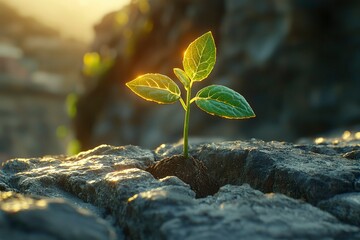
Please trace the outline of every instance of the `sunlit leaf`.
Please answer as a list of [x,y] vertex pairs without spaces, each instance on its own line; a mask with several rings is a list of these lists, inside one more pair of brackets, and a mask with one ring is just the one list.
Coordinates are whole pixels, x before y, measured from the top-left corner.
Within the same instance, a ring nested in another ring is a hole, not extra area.
[[160,74],[145,74],[125,84],[133,91],[133,92],[144,99],[149,101],[153,101],[162,104],[167,104],[176,102],[180,97],[180,90],[176,83],[168,77],[164,75]]
[[198,107],[204,111],[210,114],[215,115],[226,118],[235,119],[241,119],[255,117],[255,115],[252,109],[244,97],[235,91],[227,87],[218,85],[211,85],[200,90],[195,97],[195,101]]
[[190,82],[190,80],[186,74],[183,70],[178,68],[175,68],[173,69],[175,74],[180,81],[185,87],[186,89],[189,86]]
[[184,55],[183,62],[184,69],[188,77],[193,81],[200,81],[206,78],[211,72],[215,64],[216,60],[216,49],[214,39],[211,32],[207,32],[198,38],[190,44],[186,50]]

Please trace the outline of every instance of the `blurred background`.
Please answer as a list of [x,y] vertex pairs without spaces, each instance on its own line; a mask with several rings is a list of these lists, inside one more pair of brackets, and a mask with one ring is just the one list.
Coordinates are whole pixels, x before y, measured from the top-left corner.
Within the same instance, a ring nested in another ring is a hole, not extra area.
[[224,139],[260,138],[266,140],[296,141],[305,137],[319,136],[335,131],[358,129],[360,124],[360,1],[356,0],[194,0],[33,0],[0,0],[0,161],[13,157],[32,157],[48,154],[72,154],[104,143],[116,145],[133,144],[148,148],[154,148],[162,143],[178,141],[182,137],[183,113],[180,104],[159,105],[141,100],[127,89],[124,84],[139,75],[150,72],[156,72],[168,75],[176,81],[172,71],[173,67],[182,67],[182,57],[187,45],[197,37],[209,30],[213,32],[217,46],[217,61],[214,71],[207,80],[195,85],[195,91],[209,84],[223,84],[241,93],[248,101],[258,116],[254,119],[240,121],[223,119],[208,115],[193,106],[190,124],[190,137],[214,137]]

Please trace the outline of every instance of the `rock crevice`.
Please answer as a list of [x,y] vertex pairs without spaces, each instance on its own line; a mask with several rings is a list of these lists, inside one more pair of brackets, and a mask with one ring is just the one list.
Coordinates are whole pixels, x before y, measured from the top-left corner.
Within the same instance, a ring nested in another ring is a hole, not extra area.
[[[92,150],[71,157],[57,156],[27,159],[13,159],[5,162],[0,171],[0,188],[2,201],[0,201],[0,221],[7,224],[0,224],[0,236],[11,236],[11,239],[33,239],[40,234],[45,234],[43,239],[76,239],[75,232],[77,224],[70,228],[68,235],[60,235],[63,229],[44,224],[40,227],[35,227],[30,224],[33,218],[37,213],[41,218],[52,217],[58,221],[64,221],[68,218],[81,223],[85,213],[89,225],[101,222],[98,227],[92,229],[93,239],[217,239],[221,238],[235,239],[360,239],[360,196],[359,192],[360,166],[359,160],[346,158],[346,153],[360,150],[359,139],[341,140],[334,144],[330,141],[319,144],[294,144],[279,142],[266,142],[258,140],[202,143],[192,143],[189,152],[207,167],[209,175],[216,179],[221,187],[217,193],[203,198],[195,198],[195,194],[188,185],[175,176],[156,179],[145,169],[162,158],[181,153],[181,144],[163,144],[154,151],[143,149],[133,146],[113,147],[108,145],[102,145]],[[13,205],[19,205],[18,209],[8,209],[6,194],[14,196]],[[60,214],[58,209],[71,209],[66,216]],[[54,200],[59,207],[49,207]],[[39,212],[38,200],[44,205]],[[31,232],[24,237],[25,231]]]

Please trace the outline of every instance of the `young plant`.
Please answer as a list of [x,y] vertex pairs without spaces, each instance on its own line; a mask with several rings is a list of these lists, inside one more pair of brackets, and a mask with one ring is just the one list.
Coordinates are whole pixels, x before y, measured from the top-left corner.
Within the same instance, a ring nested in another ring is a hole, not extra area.
[[175,67],[173,70],[176,76],[183,85],[186,92],[186,96],[183,100],[179,86],[171,79],[165,75],[154,73],[150,73],[142,75],[131,81],[126,84],[132,91],[143,99],[161,104],[171,104],[179,101],[185,111],[184,127],[183,132],[183,156],[188,159],[188,134],[190,114],[190,106],[194,101],[198,107],[209,114],[231,119],[242,119],[255,117],[253,110],[243,96],[231,89],[227,87],[219,85],[211,85],[201,89],[192,99],[192,87],[195,82],[199,82],[208,77],[214,67],[216,60],[216,46],[211,32],[207,32],[198,38],[189,45],[184,54],[183,61],[183,70]]

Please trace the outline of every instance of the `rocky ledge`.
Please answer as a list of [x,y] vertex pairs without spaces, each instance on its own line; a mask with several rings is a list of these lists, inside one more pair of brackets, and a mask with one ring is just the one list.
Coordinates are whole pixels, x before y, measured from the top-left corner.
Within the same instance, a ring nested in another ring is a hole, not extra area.
[[216,194],[201,198],[195,198],[195,194],[188,185],[175,176],[169,176],[158,180],[144,170],[161,159],[181,152],[181,144],[164,144],[153,151],[133,146],[116,147],[103,145],[75,156],[47,156],[42,158],[14,159],[6,161],[2,166],[0,172],[0,239],[70,239],[252,239],[360,239],[360,133],[346,133],[343,137],[334,139],[318,139],[314,142],[295,144],[280,142],[266,142],[258,140],[222,142],[192,142],[191,147],[191,155],[200,160],[208,168],[209,174],[218,182],[220,189]]

